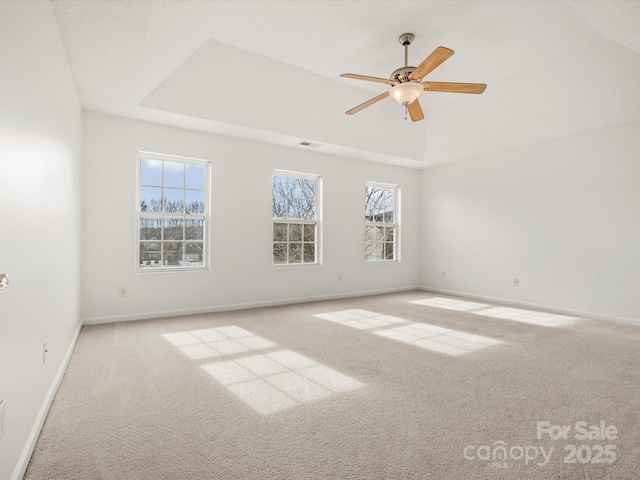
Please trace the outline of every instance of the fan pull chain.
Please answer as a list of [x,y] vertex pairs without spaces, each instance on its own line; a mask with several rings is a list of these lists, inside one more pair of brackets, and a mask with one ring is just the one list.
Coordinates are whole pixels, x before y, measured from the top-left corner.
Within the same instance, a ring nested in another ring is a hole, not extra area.
[[405,118],[404,116],[405,122],[408,118],[408,110],[407,105],[409,104],[405,103],[404,102],[405,110]]

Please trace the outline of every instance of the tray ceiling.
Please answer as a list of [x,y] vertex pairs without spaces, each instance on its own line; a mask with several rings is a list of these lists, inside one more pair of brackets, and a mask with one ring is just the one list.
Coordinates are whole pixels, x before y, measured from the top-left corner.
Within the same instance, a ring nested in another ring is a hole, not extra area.
[[[321,144],[317,151],[418,168],[458,161],[640,119],[640,3],[628,1],[485,2],[319,1],[97,1],[53,0],[53,6],[83,107],[87,110],[300,148],[302,139]],[[353,116],[344,116],[344,111],[386,90],[386,85],[339,78],[340,73],[349,72],[385,77],[403,63],[403,49],[396,38],[406,31],[417,35],[409,50],[409,64],[417,64],[440,44],[453,49],[457,54],[428,76],[426,80],[488,83],[486,92],[478,96],[425,92],[420,97],[426,120],[415,124],[404,120],[404,109],[389,98]]]

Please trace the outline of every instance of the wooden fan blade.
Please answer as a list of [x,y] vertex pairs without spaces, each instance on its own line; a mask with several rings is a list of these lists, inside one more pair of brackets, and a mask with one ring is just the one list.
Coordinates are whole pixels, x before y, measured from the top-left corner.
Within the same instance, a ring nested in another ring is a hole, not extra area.
[[391,80],[378,77],[376,77],[354,74],[349,73],[345,73],[340,75],[341,77],[359,80],[371,81],[372,82],[384,83],[390,85],[394,85],[398,83]]
[[407,106],[408,111],[413,122],[416,122],[424,119],[424,115],[417,97],[414,101]]
[[486,88],[486,84],[465,83],[443,82],[424,82],[422,85],[424,90],[433,91],[457,93],[480,94],[484,92]]
[[386,92],[369,100],[345,112],[348,115],[352,115],[368,107],[389,96],[389,92]]
[[412,81],[419,81],[449,58],[455,53],[454,51],[445,47],[439,46],[413,71],[410,77]]

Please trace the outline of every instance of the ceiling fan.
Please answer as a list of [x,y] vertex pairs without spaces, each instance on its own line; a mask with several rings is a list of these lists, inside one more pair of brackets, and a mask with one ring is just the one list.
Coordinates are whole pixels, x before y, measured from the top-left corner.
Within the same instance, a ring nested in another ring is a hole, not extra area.
[[418,67],[408,66],[408,47],[414,39],[414,35],[410,33],[404,33],[399,37],[399,41],[405,48],[405,66],[394,70],[389,79],[346,73],[339,76],[343,77],[387,84],[392,86],[390,90],[367,101],[345,112],[348,115],[352,115],[391,95],[399,103],[405,106],[405,113],[408,112],[413,122],[424,120],[424,115],[417,97],[423,90],[443,92],[478,94],[484,93],[487,84],[440,82],[421,82],[423,78],[439,66],[454,54],[453,50],[440,46],[433,51]]

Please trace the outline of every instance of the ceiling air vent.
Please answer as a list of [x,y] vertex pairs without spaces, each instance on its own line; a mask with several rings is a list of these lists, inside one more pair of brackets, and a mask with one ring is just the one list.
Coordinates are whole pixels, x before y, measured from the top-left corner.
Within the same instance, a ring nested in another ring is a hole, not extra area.
[[320,143],[308,141],[302,141],[297,144],[304,147],[318,148],[322,145]]

